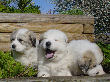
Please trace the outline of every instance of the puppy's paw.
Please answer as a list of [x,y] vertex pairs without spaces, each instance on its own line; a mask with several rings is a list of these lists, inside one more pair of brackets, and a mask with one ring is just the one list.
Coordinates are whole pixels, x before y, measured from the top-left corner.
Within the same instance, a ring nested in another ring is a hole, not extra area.
[[86,74],[87,70],[88,72],[89,66],[85,64],[81,64],[80,66],[79,64],[79,67],[84,74]]
[[101,65],[97,65],[97,66],[93,68],[88,70],[87,73],[89,76],[94,76],[101,75],[105,74],[105,73]]
[[81,59],[82,60],[78,60],[78,65],[81,70],[85,75],[90,67],[90,61],[89,60]]
[[51,75],[47,74],[44,74],[40,77],[49,77]]
[[38,77],[50,77],[50,74],[46,73],[38,73]]

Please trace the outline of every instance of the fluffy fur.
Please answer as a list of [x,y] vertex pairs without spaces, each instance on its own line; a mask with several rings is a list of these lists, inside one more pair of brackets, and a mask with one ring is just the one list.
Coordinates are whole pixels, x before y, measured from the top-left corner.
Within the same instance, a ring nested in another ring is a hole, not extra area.
[[72,76],[72,62],[73,58],[71,54],[70,56],[68,53],[67,46],[67,36],[62,32],[58,30],[48,30],[48,31],[41,35],[39,45],[39,60],[38,73],[38,77],[43,77],[58,76]]
[[39,43],[39,60],[38,73],[38,77],[42,77],[59,76],[66,76],[79,75],[86,74],[92,76],[101,75],[105,73],[103,70],[102,66],[99,64],[101,63],[103,59],[103,55],[99,47],[94,43],[92,43],[86,40],[75,40],[71,41],[68,45],[67,40],[67,36],[62,32],[58,30],[48,30],[48,31],[41,35]]
[[101,65],[97,65],[97,66],[91,69],[88,69],[87,74],[90,76],[102,75],[105,74],[105,73]]
[[19,62],[22,62],[20,63],[26,66],[37,66],[37,44],[38,40],[36,39],[36,35],[31,31],[30,31],[27,29],[21,28],[23,29],[19,29],[15,31],[12,33],[10,38],[11,42],[11,48],[13,55],[14,59]]
[[[74,66],[74,67],[73,69],[77,71],[74,71],[74,75],[86,74],[87,75],[93,76],[100,75],[105,73],[103,70],[102,66],[100,65],[103,59],[103,55],[100,49],[95,43],[91,43],[90,41],[86,40],[74,40],[72,41],[68,44],[69,54],[71,54],[75,57],[73,57],[74,63],[73,62]],[[96,71],[93,71],[94,70]]]

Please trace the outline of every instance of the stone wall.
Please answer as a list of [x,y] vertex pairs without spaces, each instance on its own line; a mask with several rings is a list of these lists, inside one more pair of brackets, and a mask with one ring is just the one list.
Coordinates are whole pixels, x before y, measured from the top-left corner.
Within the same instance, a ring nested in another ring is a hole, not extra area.
[[10,49],[9,47],[10,41],[10,35],[12,32],[13,31],[20,28],[26,28],[35,32],[38,38],[39,38],[39,35],[44,32],[50,29],[58,29],[66,33],[69,39],[69,41],[74,39],[78,40],[79,39],[87,39],[91,41],[94,41],[94,34],[93,36],[94,29],[94,25],[93,27],[94,21],[94,17],[88,16],[81,16],[65,15],[44,15],[28,14],[14,14],[4,13],[0,13],[0,50],[6,51]]

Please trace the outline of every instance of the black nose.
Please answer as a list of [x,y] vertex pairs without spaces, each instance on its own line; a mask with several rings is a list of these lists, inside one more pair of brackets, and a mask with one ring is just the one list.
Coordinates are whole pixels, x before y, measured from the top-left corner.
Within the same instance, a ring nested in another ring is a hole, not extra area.
[[14,50],[16,47],[16,45],[13,44],[12,47]]
[[50,47],[51,43],[52,42],[47,41],[49,42],[46,42],[46,46],[49,47]]

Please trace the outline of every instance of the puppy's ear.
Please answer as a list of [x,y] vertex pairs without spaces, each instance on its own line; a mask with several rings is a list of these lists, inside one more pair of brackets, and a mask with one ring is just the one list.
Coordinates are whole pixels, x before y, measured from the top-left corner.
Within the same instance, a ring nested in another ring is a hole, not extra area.
[[17,30],[16,30],[12,32],[10,36],[10,40],[11,42],[13,38],[14,39],[17,33]]
[[36,47],[36,35],[31,31],[30,30],[29,36],[29,40],[30,40],[33,47]]

